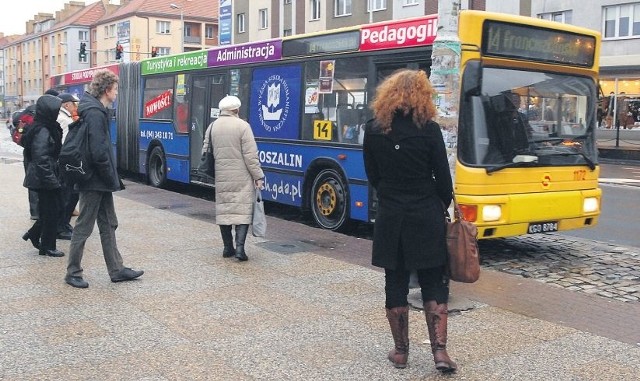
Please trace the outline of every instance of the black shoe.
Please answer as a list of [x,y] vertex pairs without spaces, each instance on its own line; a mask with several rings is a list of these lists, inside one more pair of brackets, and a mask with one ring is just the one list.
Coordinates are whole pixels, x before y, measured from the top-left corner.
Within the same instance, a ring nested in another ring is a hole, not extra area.
[[39,249],[39,240],[33,237],[32,238],[29,231],[22,236],[22,239],[25,241],[30,240],[34,248]]
[[248,259],[248,257],[244,251],[244,249],[240,250],[236,250],[235,258],[239,261],[247,261]]
[[61,257],[65,256],[65,253],[61,251],[54,249],[49,249],[43,250],[45,249],[40,249],[39,254],[40,255],[48,256],[53,257]]
[[78,288],[86,288],[90,285],[81,277],[77,276],[71,276],[67,275],[66,277],[65,275],[65,282],[73,287]]
[[134,270],[126,267],[121,270],[113,277],[111,279],[112,282],[119,282],[132,280],[137,278],[143,275],[145,271],[141,270]]
[[72,234],[71,232],[67,231],[57,232],[57,239],[64,240],[71,240]]
[[222,256],[225,258],[227,258],[235,256],[236,253],[234,248],[232,247],[225,246],[223,250],[223,252]]

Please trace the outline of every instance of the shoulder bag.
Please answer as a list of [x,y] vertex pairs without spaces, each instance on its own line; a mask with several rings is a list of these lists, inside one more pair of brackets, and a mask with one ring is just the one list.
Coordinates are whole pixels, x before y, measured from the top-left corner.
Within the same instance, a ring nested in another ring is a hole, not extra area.
[[457,203],[454,195],[453,199],[454,207],[454,217],[452,222],[448,214],[446,221],[446,238],[448,254],[449,275],[451,280],[459,282],[472,283],[479,279],[480,271],[479,252],[477,240],[477,227],[472,223],[464,220],[462,213]]
[[213,148],[211,136],[211,128],[208,128],[206,132],[205,141],[209,142],[208,149],[202,155],[200,162],[198,166],[198,172],[203,175],[213,178],[215,177],[215,163],[213,153]]

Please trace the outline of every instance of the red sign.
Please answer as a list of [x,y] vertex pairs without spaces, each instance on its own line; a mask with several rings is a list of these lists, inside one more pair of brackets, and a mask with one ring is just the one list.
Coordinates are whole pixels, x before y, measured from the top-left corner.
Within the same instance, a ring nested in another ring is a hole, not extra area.
[[110,70],[118,76],[119,71],[119,67],[116,63],[116,65],[112,65],[100,67],[96,67],[89,69],[81,70],[68,73],[64,74],[64,84],[69,85],[87,83],[91,82],[96,71],[106,69]]
[[145,103],[144,112],[144,117],[146,118],[150,117],[159,112],[171,106],[172,102],[172,90],[168,90],[156,97],[150,100],[149,102]]
[[426,45],[431,45],[435,39],[438,24],[437,15],[432,15],[418,19],[395,21],[387,23],[381,23],[361,28],[360,51],[377,50]]

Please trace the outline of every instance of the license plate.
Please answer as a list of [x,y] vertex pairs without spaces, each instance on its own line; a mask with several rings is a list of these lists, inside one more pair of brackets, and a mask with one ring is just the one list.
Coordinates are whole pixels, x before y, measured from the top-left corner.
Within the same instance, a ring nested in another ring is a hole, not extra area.
[[530,234],[553,232],[558,231],[558,222],[550,221],[551,222],[547,222],[533,223],[529,224],[527,233]]

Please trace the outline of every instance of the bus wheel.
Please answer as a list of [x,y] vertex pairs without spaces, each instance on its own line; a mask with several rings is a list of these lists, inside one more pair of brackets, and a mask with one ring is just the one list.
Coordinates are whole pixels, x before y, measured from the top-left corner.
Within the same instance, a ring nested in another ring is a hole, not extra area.
[[161,147],[156,146],[152,150],[148,160],[148,169],[147,171],[149,184],[155,187],[161,188],[166,184],[167,170],[166,161],[164,153]]
[[333,230],[340,230],[345,227],[348,219],[348,200],[347,189],[342,178],[336,170],[332,169],[324,169],[315,178],[313,183],[312,190],[311,208],[314,219],[322,228]]

